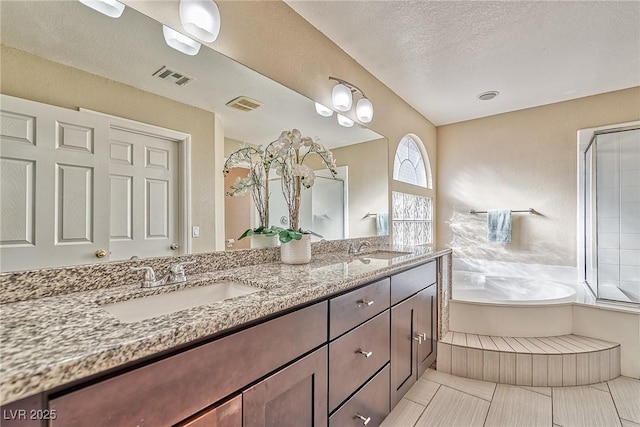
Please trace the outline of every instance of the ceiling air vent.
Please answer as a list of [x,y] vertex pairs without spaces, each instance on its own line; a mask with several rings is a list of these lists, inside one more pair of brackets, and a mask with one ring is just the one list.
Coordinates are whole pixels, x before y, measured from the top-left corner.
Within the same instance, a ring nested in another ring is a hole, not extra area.
[[226,103],[226,106],[246,112],[254,110],[260,107],[262,103],[258,101],[248,97],[244,96],[240,96]]
[[178,86],[183,87],[195,80],[194,78],[177,71],[170,69],[164,66],[157,71],[152,75],[163,80],[167,82],[172,83]]

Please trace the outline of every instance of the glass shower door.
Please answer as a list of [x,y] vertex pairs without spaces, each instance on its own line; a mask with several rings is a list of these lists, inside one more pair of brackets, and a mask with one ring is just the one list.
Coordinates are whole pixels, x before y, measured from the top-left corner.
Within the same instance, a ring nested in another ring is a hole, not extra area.
[[587,281],[593,289],[597,289],[597,298],[602,299],[640,303],[640,128],[597,134],[590,148],[585,154],[586,168],[586,200],[585,225],[587,273]]

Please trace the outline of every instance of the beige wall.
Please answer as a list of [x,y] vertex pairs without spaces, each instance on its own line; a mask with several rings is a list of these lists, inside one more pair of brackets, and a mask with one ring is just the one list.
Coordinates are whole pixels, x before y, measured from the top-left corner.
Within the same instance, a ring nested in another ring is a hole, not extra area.
[[332,150],[337,166],[348,165],[349,225],[349,238],[376,236],[377,232],[375,216],[364,217],[369,213],[375,214],[388,211],[388,146],[386,138],[348,146]]
[[[192,224],[200,226],[200,237],[193,239],[193,252],[206,252],[216,249],[216,226],[219,231],[221,225],[214,222],[216,207],[213,196],[216,186],[222,186],[222,173],[218,179],[210,172],[214,170],[214,144],[216,125],[219,133],[221,128],[213,113],[184,104],[73,68],[45,60],[41,58],[0,44],[0,55],[2,59],[0,63],[0,92],[4,94],[71,109],[84,108],[191,134],[192,138]],[[218,240],[223,241],[223,234]]]
[[[373,121],[367,126],[388,139],[388,165],[391,171],[396,148],[403,135],[411,133],[417,135],[423,142],[431,159],[434,185],[437,181],[436,148],[436,130],[434,125],[417,112],[331,41],[280,0],[271,1],[218,1],[222,21],[220,35],[216,41],[208,45],[219,52],[298,92],[325,105],[329,105],[333,84],[327,77],[334,76],[351,82],[363,89],[374,105],[375,111]],[[171,27],[180,28],[178,0],[122,0],[125,4]],[[424,195],[435,198],[435,191],[393,182],[390,175],[389,189]]]
[[[437,161],[440,172],[437,184],[438,198],[438,211],[437,233],[439,245],[451,245],[458,257],[572,266],[576,266],[577,194],[577,133],[579,129],[638,120],[640,116],[640,87],[619,91],[438,127],[438,150]],[[540,215],[514,214],[512,243],[505,245],[486,242],[486,214],[470,215],[469,209],[484,210],[493,208],[516,209],[534,208]]]

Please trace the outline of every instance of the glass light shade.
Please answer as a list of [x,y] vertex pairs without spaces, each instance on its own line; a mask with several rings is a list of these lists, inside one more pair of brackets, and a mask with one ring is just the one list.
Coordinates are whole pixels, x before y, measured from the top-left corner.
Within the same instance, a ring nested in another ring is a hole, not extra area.
[[325,106],[316,102],[315,101],[315,106],[316,112],[320,115],[325,117],[329,117],[333,115],[333,111]]
[[351,127],[354,125],[354,121],[340,114],[337,114],[337,118],[338,122],[341,126],[347,127]]
[[366,123],[371,122],[373,115],[373,106],[370,100],[363,98],[357,101],[356,108],[356,115],[361,122]]
[[333,89],[332,94],[332,101],[333,105],[337,110],[342,111],[347,111],[351,109],[352,103],[352,95],[351,91],[348,87],[343,84],[338,83]]
[[122,14],[126,6],[116,0],[78,0],[83,4],[103,14],[113,18],[119,18]]
[[183,53],[191,56],[195,55],[199,52],[201,44],[178,32],[164,25],[163,26],[163,32],[166,43],[171,47]]
[[206,42],[214,42],[218,36],[220,29],[220,14],[217,4],[212,0],[181,0],[179,10],[180,20],[185,31],[195,37]]

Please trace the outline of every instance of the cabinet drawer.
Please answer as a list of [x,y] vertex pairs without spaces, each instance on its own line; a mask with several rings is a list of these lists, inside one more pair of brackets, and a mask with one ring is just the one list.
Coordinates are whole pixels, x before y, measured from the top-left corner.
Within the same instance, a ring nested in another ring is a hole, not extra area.
[[[375,377],[365,384],[363,388],[350,399],[337,411],[329,418],[329,427],[355,427],[365,425],[369,427],[379,426],[390,412],[389,395],[389,365],[386,365],[384,369],[378,373]],[[369,423],[363,424],[367,419],[369,419]]]
[[330,339],[333,339],[382,312],[390,306],[390,279],[386,278],[332,299],[329,301],[330,311]]
[[329,344],[329,411],[334,410],[338,405],[358,388],[389,360],[390,344],[390,312],[387,310],[364,324]]
[[56,410],[57,419],[51,425],[64,427],[85,426],[150,426],[172,425],[198,412],[294,359],[327,341],[328,302],[321,302],[176,355],[80,389],[53,399],[49,403],[49,407]]
[[391,277],[391,305],[396,304],[432,284],[436,282],[436,262],[432,261],[428,263],[397,274]]

